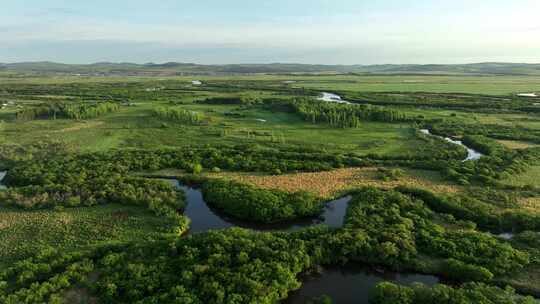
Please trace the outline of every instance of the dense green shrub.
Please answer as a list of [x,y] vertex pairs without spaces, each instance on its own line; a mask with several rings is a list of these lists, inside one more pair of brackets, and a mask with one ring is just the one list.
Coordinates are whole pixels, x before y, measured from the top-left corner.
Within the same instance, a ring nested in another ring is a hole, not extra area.
[[410,262],[417,254],[415,235],[414,231],[422,228],[415,225],[418,224],[410,219],[406,214],[413,213],[429,218],[430,214],[429,210],[412,201],[405,196],[393,191],[384,191],[373,188],[365,188],[355,193],[355,197],[349,204],[346,217],[345,228],[352,229],[360,229],[366,231],[374,243],[373,247],[375,251],[374,258],[387,264],[394,266],[402,265]]
[[52,119],[63,118],[80,120],[83,119],[92,119],[107,113],[118,111],[120,107],[117,103],[110,102],[80,103],[57,102],[55,103],[47,104],[35,107],[27,107],[17,113],[17,120],[30,120],[42,118],[43,119]]
[[181,234],[188,229],[189,220],[176,212],[185,208],[185,198],[182,192],[179,192],[166,182],[141,178],[130,175],[127,167],[117,163],[106,163],[98,161],[92,157],[87,157],[71,156],[60,156],[39,160],[25,161],[10,169],[5,181],[10,187],[5,191],[0,192],[0,201],[2,205],[11,205],[27,209],[46,208],[61,206],[70,207],[112,203],[132,204],[145,206],[157,214],[168,218],[177,223],[174,233]]
[[518,208],[501,210],[493,204],[490,204],[480,200],[471,195],[437,195],[429,191],[422,189],[406,187],[399,187],[396,189],[400,192],[422,200],[433,210],[437,212],[450,214],[460,220],[466,220],[475,222],[481,228],[488,230],[501,232],[506,231],[540,230],[540,216],[536,214],[519,210]]
[[224,180],[210,180],[203,184],[202,190],[206,201],[211,205],[233,216],[245,220],[269,223],[297,218],[319,215],[322,211],[323,205],[320,199],[310,193],[304,192],[289,193],[279,190],[274,190],[262,189],[252,186]]
[[401,286],[388,282],[384,282],[377,285],[370,298],[370,303],[375,304],[436,304],[440,303],[455,304],[473,303],[492,304],[499,304],[503,303],[510,304],[534,304],[539,302],[531,297],[527,297],[516,294],[514,290],[508,288],[504,289],[479,283],[469,283],[459,287],[452,287],[445,285],[437,285],[433,287],[429,287],[419,284],[412,287]]
[[540,143],[540,131],[534,129],[530,129],[522,126],[508,126],[491,124],[465,123],[461,121],[440,121],[435,123],[429,123],[425,126],[430,129],[434,134],[448,136],[478,136],[478,135],[491,138],[507,140],[519,140],[530,141]]
[[444,276],[454,281],[471,281],[480,282],[489,281],[493,279],[493,275],[490,271],[483,267],[469,264],[453,259],[449,259],[444,262],[442,271]]
[[325,123],[335,127],[348,128],[354,128],[359,127],[362,121],[400,122],[411,120],[402,113],[398,111],[370,105],[346,105],[306,99],[297,99],[291,103],[295,111],[307,121],[314,123]]
[[[215,231],[175,240],[135,244],[108,245],[82,254],[74,255],[53,253],[49,256],[39,255],[0,272],[0,281],[9,282],[8,288],[4,294],[0,293],[0,303],[25,303],[48,302],[79,282],[91,287],[90,289],[103,303],[135,303],[141,301],[147,303],[263,303],[273,304],[286,297],[289,291],[301,287],[296,275],[312,266],[315,261],[309,256],[309,243],[300,239],[292,239],[285,234],[256,233],[241,229],[232,229],[227,231]],[[95,282],[90,283],[87,273],[96,270],[99,274]],[[24,274],[29,279],[22,281],[16,279]],[[40,283],[31,283],[38,277]]]
[[179,108],[172,108],[158,107],[153,109],[152,114],[156,117],[174,121],[179,123],[196,125],[202,123],[204,119],[204,115],[200,113]]
[[[379,263],[396,267],[410,265],[419,254],[445,259],[455,259],[462,263],[473,265],[478,272],[483,272],[477,267],[482,267],[497,275],[514,272],[520,269],[530,261],[526,253],[516,250],[509,245],[501,242],[491,235],[473,231],[447,230],[433,221],[433,213],[422,200],[415,199],[396,191],[385,191],[374,188],[365,188],[355,192],[355,197],[349,204],[346,220],[345,229],[359,229],[366,232],[369,237],[371,252],[366,252],[357,256],[360,260]],[[447,266],[446,270],[442,273],[449,271]]]

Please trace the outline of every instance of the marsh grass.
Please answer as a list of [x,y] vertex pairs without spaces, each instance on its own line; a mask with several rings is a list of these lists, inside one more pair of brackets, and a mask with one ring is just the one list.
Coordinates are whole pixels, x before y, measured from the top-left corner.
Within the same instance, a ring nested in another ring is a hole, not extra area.
[[394,180],[381,180],[380,175],[380,168],[371,167],[369,168],[347,168],[324,172],[287,174],[283,175],[269,175],[234,173],[209,173],[209,176],[230,178],[234,180],[264,188],[285,190],[290,192],[301,191],[306,191],[315,193],[322,197],[331,198],[339,194],[348,190],[364,186],[372,186],[390,189],[399,186],[419,187],[439,192],[445,192],[454,193],[460,191],[461,187],[445,181],[437,172],[423,170],[403,169],[404,175]]
[[67,251],[107,241],[123,241],[140,240],[159,237],[171,223],[167,219],[155,216],[149,211],[141,207],[127,206],[113,204],[91,207],[86,207],[58,210],[47,210],[27,211],[9,208],[0,208],[0,264],[6,264],[14,260],[31,256],[44,247],[48,246]]

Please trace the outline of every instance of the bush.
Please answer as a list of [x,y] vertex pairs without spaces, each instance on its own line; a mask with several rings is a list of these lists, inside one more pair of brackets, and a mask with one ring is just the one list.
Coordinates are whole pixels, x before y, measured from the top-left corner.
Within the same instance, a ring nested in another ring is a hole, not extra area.
[[469,283],[456,288],[441,284],[430,287],[421,284],[417,284],[412,287],[401,286],[388,282],[382,282],[377,285],[371,293],[370,304],[392,304],[396,303],[433,304],[441,303],[450,304],[478,303],[487,304],[497,304],[501,303],[510,304],[529,304],[538,303],[531,297],[527,297],[516,294],[514,290],[510,288],[504,289],[479,283]]
[[152,114],[156,117],[166,119],[177,122],[185,124],[197,125],[202,123],[204,118],[203,114],[196,112],[183,109],[175,108],[170,108],[158,107],[153,110]]
[[31,120],[40,118],[49,119],[65,118],[78,120],[95,118],[107,113],[118,111],[120,107],[117,103],[108,102],[88,103],[76,103],[58,102],[56,103],[48,104],[36,107],[29,107],[17,112],[17,120]]
[[192,166],[192,173],[194,174],[198,174],[202,173],[203,169],[203,166],[201,164],[197,163]]
[[452,280],[459,281],[470,281],[485,282],[489,281],[493,279],[493,275],[490,271],[483,267],[467,264],[457,260],[453,259],[449,259],[444,262],[442,272],[444,276]]
[[203,184],[202,190],[205,200],[214,207],[218,208],[231,215],[241,219],[260,222],[269,223],[293,219],[318,215],[322,212],[323,205],[320,199],[313,195],[305,192],[288,193],[280,190],[274,190],[260,189],[252,186],[224,180],[210,180]]

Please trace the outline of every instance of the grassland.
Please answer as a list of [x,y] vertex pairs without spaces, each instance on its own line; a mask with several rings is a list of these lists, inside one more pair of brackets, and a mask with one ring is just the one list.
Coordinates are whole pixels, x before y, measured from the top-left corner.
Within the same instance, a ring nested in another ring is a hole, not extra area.
[[503,95],[507,94],[540,90],[540,86],[537,78],[533,77],[506,76],[502,77],[448,76],[337,76],[333,79],[329,78],[323,79],[303,80],[293,86],[326,90],[376,92],[386,92],[390,91],[399,92],[417,92],[462,93]]
[[[510,94],[519,92],[540,91],[540,79],[532,76],[525,77],[423,76],[297,76],[255,75],[251,76],[232,76],[225,79],[218,77],[199,77],[205,84],[201,87],[191,86],[190,81],[193,77],[144,78],[138,77],[106,77],[102,78],[68,77],[27,78],[12,80],[13,84],[50,85],[58,86],[74,84],[131,86],[141,96],[134,99],[133,106],[125,106],[119,111],[91,121],[55,120],[41,120],[13,123],[15,108],[0,109],[0,120],[5,121],[0,127],[0,136],[5,142],[25,144],[41,139],[60,139],[84,150],[95,151],[123,147],[174,147],[190,144],[254,142],[263,143],[274,140],[294,144],[320,146],[338,150],[348,149],[366,153],[394,154],[415,152],[414,148],[420,144],[414,137],[414,131],[411,125],[364,122],[361,127],[353,130],[333,129],[308,123],[292,114],[241,108],[233,105],[210,105],[194,104],[194,100],[215,96],[250,96],[260,98],[286,96],[279,90],[295,88],[306,88],[318,90],[366,92],[379,91],[395,91],[458,92],[492,94]],[[412,115],[422,115],[429,118],[447,118],[454,117],[465,122],[497,124],[508,126],[522,125],[526,121],[529,128],[540,129],[540,120],[535,116],[527,114],[493,114],[462,112],[458,110],[410,108],[399,109]],[[169,106],[173,102],[179,107],[203,113],[209,118],[207,124],[193,127],[155,120],[150,113],[152,108],[161,105]],[[160,92],[143,92],[147,89],[162,86],[180,86],[175,95],[160,96]],[[52,94],[16,98],[19,104],[34,103],[33,99],[66,98]],[[292,79],[298,82],[284,85],[283,81]],[[0,99],[10,100],[9,95],[0,95]],[[219,88],[228,85],[226,90]]]
[[[148,101],[139,103],[135,106],[124,107],[119,111],[91,121],[55,120],[38,120],[14,123],[5,123],[2,132],[5,142],[28,144],[42,139],[61,140],[87,151],[96,151],[122,147],[141,148],[174,147],[196,144],[212,144],[245,142],[264,143],[279,141],[286,143],[323,147],[339,150],[347,149],[367,153],[393,154],[398,153],[412,153],[420,142],[415,139],[413,127],[401,124],[388,124],[372,122],[365,122],[360,129],[334,129],[321,125],[314,125],[306,122],[292,114],[249,109],[244,111],[233,105],[209,105],[187,104],[176,107],[204,113],[210,120],[203,126],[191,126],[157,120],[152,117],[150,112],[153,107],[168,103]],[[233,117],[226,114],[233,112],[238,113],[243,117]]]
[[521,174],[513,176],[505,180],[504,182],[510,185],[520,186],[531,185],[538,185],[540,182],[540,165],[537,165],[532,167],[525,172]]
[[528,142],[512,140],[499,140],[498,142],[511,149],[525,149],[538,146],[535,144],[533,144]]
[[273,189],[280,189],[292,192],[299,191],[305,191],[315,193],[322,197],[328,198],[333,198],[348,190],[366,186],[374,186],[389,189],[399,186],[418,187],[428,189],[437,192],[454,193],[460,191],[461,187],[453,184],[446,181],[436,172],[425,170],[418,170],[408,169],[404,170],[404,175],[394,180],[384,180],[380,172],[380,168],[366,167],[368,168],[348,168],[325,172],[288,174],[276,176],[274,175],[254,175],[229,173],[211,174],[208,175],[212,177],[224,177],[233,179],[243,183],[251,184],[259,187]]
[[[68,83],[103,83],[142,82],[153,83],[161,81],[174,81],[188,84],[195,79],[205,82],[222,83],[242,83],[255,81],[261,84],[277,86],[289,86],[295,88],[304,88],[317,90],[363,92],[423,92],[446,93],[461,93],[499,95],[506,95],[527,92],[540,92],[540,76],[448,76],[414,75],[369,76],[353,75],[272,75],[256,74],[247,76],[229,76],[225,77],[211,76],[192,76],[151,78],[147,77],[81,77],[67,76],[43,77],[0,78],[3,83],[49,84]],[[294,81],[296,83],[284,84],[284,81]]]

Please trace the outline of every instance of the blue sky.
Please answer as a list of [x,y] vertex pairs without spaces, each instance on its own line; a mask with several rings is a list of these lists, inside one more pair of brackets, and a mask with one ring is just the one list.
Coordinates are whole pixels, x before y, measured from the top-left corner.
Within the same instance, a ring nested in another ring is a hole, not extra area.
[[47,60],[70,63],[85,63],[101,61],[160,62],[172,61],[206,63],[245,63],[286,62],[344,64],[419,63],[456,63],[489,61],[540,62],[540,0],[452,0],[419,0],[411,1],[383,0],[375,1],[353,0],[276,0],[272,1],[220,0],[177,1],[165,0],[148,1],[102,0],[83,1],[78,0],[0,0],[0,62]]

